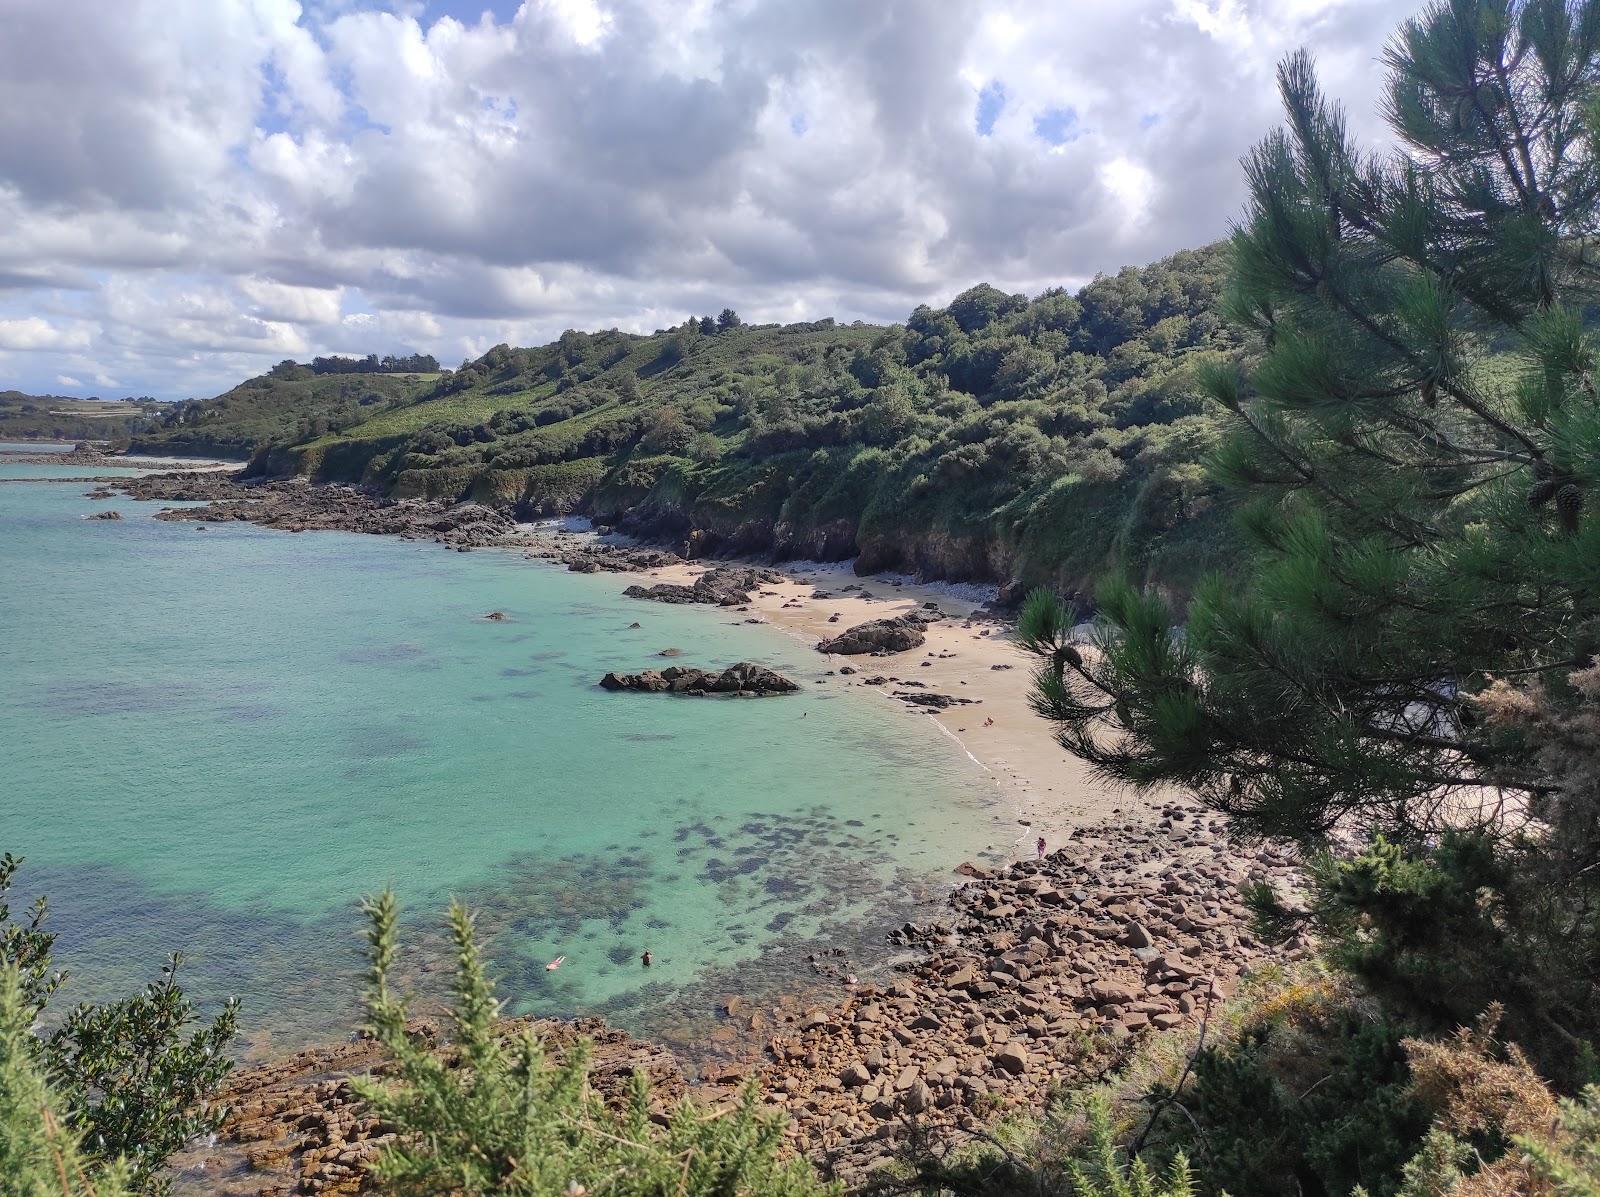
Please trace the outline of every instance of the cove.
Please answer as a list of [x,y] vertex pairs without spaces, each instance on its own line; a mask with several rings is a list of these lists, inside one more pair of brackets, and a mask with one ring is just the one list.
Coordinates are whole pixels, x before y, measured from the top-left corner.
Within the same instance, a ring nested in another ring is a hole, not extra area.
[[[208,1006],[235,992],[245,999],[246,1052],[272,1050],[344,1033],[353,1025],[360,964],[359,897],[392,884],[408,913],[409,977],[426,992],[448,963],[438,926],[451,895],[474,907],[511,1008],[544,1014],[605,1013],[624,1025],[651,1026],[700,1001],[701,986],[781,987],[805,950],[838,945],[868,969],[887,959],[882,931],[941,896],[954,863],[1005,844],[988,778],[932,726],[895,705],[827,685],[825,660],[799,641],[728,612],[628,600],[617,577],[574,574],[504,552],[451,553],[435,545],[340,533],[287,534],[236,523],[206,527],[153,520],[158,504],[85,499],[86,483],[47,481],[53,468],[0,461],[0,849],[27,857],[13,902],[48,892],[60,963],[74,973],[58,1002],[112,998],[153,977],[167,951],[185,949],[187,986]],[[594,684],[606,670],[657,667],[670,647],[688,664],[758,660],[802,682],[802,694],[763,700],[721,700],[604,693]],[[85,520],[109,505],[122,521]],[[542,963],[560,953],[568,963],[553,974]]]

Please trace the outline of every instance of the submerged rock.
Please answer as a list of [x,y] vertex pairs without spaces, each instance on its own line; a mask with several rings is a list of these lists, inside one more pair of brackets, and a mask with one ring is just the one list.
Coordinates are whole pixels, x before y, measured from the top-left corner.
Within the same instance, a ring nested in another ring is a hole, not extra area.
[[647,670],[637,674],[607,673],[598,684],[607,691],[628,691],[683,694],[696,696],[719,695],[743,695],[768,696],[796,692],[799,685],[766,667],[750,662],[739,662],[718,673],[687,666],[671,666],[663,670]]
[[93,520],[120,520],[123,518],[119,511],[113,510],[105,510],[93,514],[85,518]]
[[821,641],[817,646],[818,652],[854,655],[878,652],[900,652],[921,646],[925,641],[926,618],[921,612],[907,615],[870,621],[851,627],[838,636]]

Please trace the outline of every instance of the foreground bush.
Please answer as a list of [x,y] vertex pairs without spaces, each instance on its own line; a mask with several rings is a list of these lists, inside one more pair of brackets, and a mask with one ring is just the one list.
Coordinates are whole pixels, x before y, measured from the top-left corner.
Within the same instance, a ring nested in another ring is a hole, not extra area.
[[31,1030],[35,1010],[27,996],[25,978],[15,963],[0,960],[0,1191],[7,1197],[127,1197],[133,1170],[119,1160],[107,1163],[84,1151],[65,1117],[66,1102],[47,1083],[38,1062],[38,1044]]
[[368,904],[371,976],[367,1002],[369,1031],[393,1056],[393,1076],[360,1082],[358,1091],[379,1118],[399,1131],[399,1139],[376,1162],[375,1175],[386,1190],[399,1194],[494,1194],[509,1197],[655,1197],[809,1197],[837,1191],[819,1182],[803,1162],[780,1158],[784,1139],[782,1118],[758,1112],[754,1090],[748,1090],[730,1113],[712,1112],[685,1099],[660,1127],[651,1120],[649,1086],[638,1074],[623,1110],[611,1111],[587,1083],[587,1055],[579,1049],[558,1065],[547,1059],[536,1037],[526,1031],[506,1040],[495,1030],[499,1009],[477,945],[470,915],[458,904],[449,915],[457,954],[451,1018],[456,1058],[450,1060],[406,1035],[406,1004],[391,991],[389,979],[396,952],[396,903],[388,892]]
[[[213,1101],[232,1065],[223,1052],[235,1033],[239,1003],[231,999],[210,1022],[202,1022],[177,980],[183,956],[174,953],[144,993],[102,1005],[78,1004],[44,1035],[28,1034],[23,1044],[32,1055],[26,1067],[48,1077],[55,1095],[46,1120],[59,1119],[63,1127],[50,1141],[69,1138],[93,1161],[125,1160],[127,1184],[137,1193],[160,1194],[168,1187],[162,1173],[170,1156],[195,1138],[218,1129],[227,1111]],[[9,854],[0,856],[0,967],[13,976],[23,1029],[32,1028],[67,975],[53,968],[54,935],[44,929],[49,907],[43,897],[36,900],[24,917],[13,919],[7,898],[20,862]]]

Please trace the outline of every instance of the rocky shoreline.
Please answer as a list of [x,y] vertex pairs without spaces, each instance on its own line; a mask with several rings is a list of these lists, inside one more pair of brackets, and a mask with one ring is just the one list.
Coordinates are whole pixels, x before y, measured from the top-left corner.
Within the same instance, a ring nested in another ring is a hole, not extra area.
[[[1192,1028],[1257,965],[1306,955],[1307,942],[1267,945],[1254,937],[1240,892],[1248,882],[1293,891],[1297,863],[1282,851],[1243,848],[1226,840],[1220,818],[1187,805],[1168,805],[1157,824],[1127,821],[1087,830],[1043,859],[1022,861],[992,872],[967,864],[942,919],[901,928],[894,937],[914,954],[886,984],[857,984],[843,976],[847,996],[828,1005],[758,1004],[735,993],[721,999],[716,1013],[748,1047],[744,1060],[720,1064],[693,1082],[667,1050],[633,1039],[598,1019],[532,1021],[558,1054],[580,1034],[597,1042],[593,1083],[605,1095],[617,1094],[632,1069],[645,1071],[663,1108],[686,1093],[714,1105],[729,1102],[751,1078],[761,1083],[766,1103],[787,1116],[790,1144],[827,1174],[857,1184],[912,1140],[952,1145],[1013,1109],[1038,1107],[1057,1090],[1091,1082],[1130,1056],[1148,1035]],[[233,1108],[216,1144],[179,1161],[191,1179],[203,1168],[208,1192],[266,1197],[363,1191],[366,1167],[391,1131],[361,1112],[347,1077],[385,1067],[374,1044],[356,1040],[235,1073],[224,1095]]]
[[156,514],[157,520],[211,524],[240,521],[288,532],[339,531],[433,541],[461,552],[492,548],[521,550],[531,559],[550,560],[576,572],[640,572],[681,562],[680,555],[656,547],[614,543],[561,531],[521,526],[501,510],[478,504],[449,504],[426,500],[398,500],[355,487],[313,484],[302,478],[265,480],[243,479],[237,471],[176,471],[125,479],[113,479],[89,497],[108,497],[117,492],[135,500],[195,503],[199,506],[166,508]]
[[[939,920],[902,928],[896,938],[910,956],[885,983],[858,984],[837,960],[817,959],[818,972],[837,971],[843,998],[814,1006],[728,994],[719,1005],[718,1041],[740,1045],[686,1090],[710,1101],[725,1100],[752,1075],[788,1119],[793,1147],[831,1174],[855,1180],[893,1154],[912,1132],[959,1137],[1017,1106],[1038,1106],[1052,1090],[1098,1077],[1149,1035],[1191,1027],[1254,966],[1303,953],[1305,944],[1267,946],[1253,938],[1240,891],[1251,880],[1292,889],[1297,869],[1287,855],[1231,844],[1220,818],[1187,806],[1087,821],[1043,860],[1026,859],[992,873],[970,865]],[[800,602],[796,582],[763,567],[721,566],[694,575],[676,553],[520,524],[492,508],[391,499],[348,487],[311,486],[303,480],[251,481],[214,473],[177,473],[118,480],[112,485],[135,499],[202,504],[159,512],[159,519],[210,523],[240,520],[289,531],[329,529],[433,540],[458,550],[509,548],[580,571],[655,572],[655,582],[628,589],[641,600],[778,610]],[[243,1071],[233,1081],[237,1093],[280,1084],[285,1095],[263,1105],[243,1103],[223,1134],[222,1147],[237,1152],[248,1143],[291,1144],[254,1157],[258,1187],[219,1191],[281,1194],[356,1191],[381,1128],[367,1127],[328,1072],[329,1059],[313,1055],[300,1072],[318,1078],[293,1088],[294,1062]],[[849,623],[823,652],[883,655],[921,647],[941,617],[915,604],[896,615]],[[976,701],[899,677],[851,677],[857,666],[842,664],[839,679],[879,688],[934,717]],[[553,1037],[592,1033],[649,1066],[660,1065],[662,1049],[636,1043],[596,1021],[547,1024]],[[987,642],[988,628],[972,629],[977,610],[967,614],[963,641],[940,640],[919,661],[937,684],[951,658]],[[885,594],[810,595],[836,612],[814,622],[838,623],[838,607],[883,602]],[[1014,665],[1002,659],[956,682],[1001,703],[998,687],[983,692],[979,680]],[[996,707],[1006,743],[1018,742],[1019,717]],[[357,1069],[375,1064],[360,1054],[335,1057]],[[292,1146],[309,1127],[311,1148]]]

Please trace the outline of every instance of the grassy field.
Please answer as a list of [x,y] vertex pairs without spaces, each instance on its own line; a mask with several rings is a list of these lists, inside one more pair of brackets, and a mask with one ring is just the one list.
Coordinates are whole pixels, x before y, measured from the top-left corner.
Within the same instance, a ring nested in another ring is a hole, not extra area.
[[109,400],[88,400],[62,396],[34,396],[15,391],[2,391],[0,395],[0,439],[104,440],[119,441],[127,439],[141,428],[155,426],[168,406],[151,401]]

